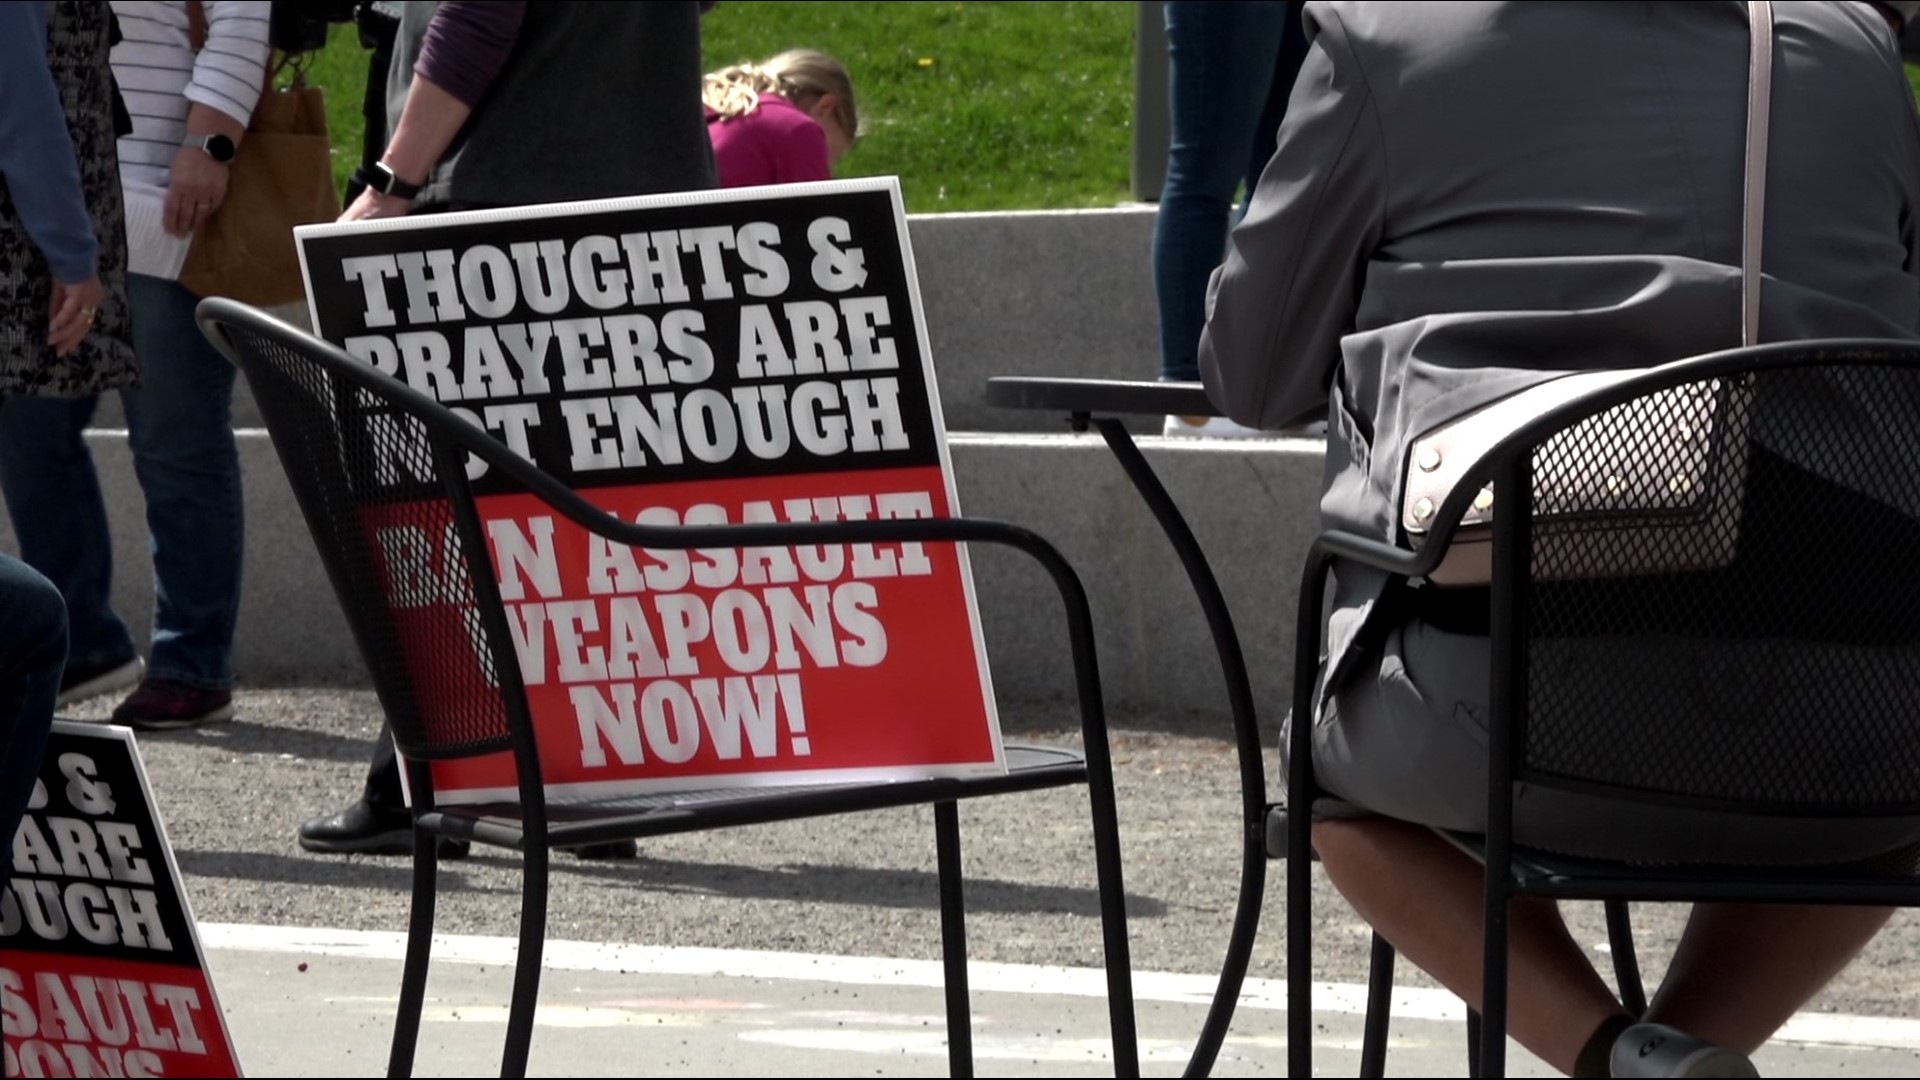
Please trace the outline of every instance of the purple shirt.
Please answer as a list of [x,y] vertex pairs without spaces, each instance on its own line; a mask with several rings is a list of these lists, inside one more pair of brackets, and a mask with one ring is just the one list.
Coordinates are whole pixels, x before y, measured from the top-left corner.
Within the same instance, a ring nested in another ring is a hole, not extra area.
[[750,114],[723,120],[709,108],[707,128],[712,145],[720,185],[724,188],[828,180],[831,176],[826,137],[821,125],[781,96],[762,93],[758,107]]
[[499,74],[518,37],[527,10],[525,0],[445,0],[436,8],[413,70],[470,108],[476,105]]
[[[519,35],[527,7],[525,0],[444,0],[436,9],[413,70],[470,108],[476,106],[503,67]],[[699,7],[703,15],[716,5],[710,0],[703,0]]]

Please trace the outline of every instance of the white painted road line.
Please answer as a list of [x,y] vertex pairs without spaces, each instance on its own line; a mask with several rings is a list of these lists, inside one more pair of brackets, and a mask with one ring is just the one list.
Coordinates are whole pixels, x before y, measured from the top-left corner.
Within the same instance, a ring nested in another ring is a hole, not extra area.
[[[938,962],[901,959],[548,940],[543,963],[545,970],[599,972],[649,971],[655,974],[808,981],[838,984],[938,988],[943,982]],[[211,923],[198,927],[207,949],[324,955],[399,962],[404,958],[405,934],[394,932]],[[1920,1051],[1920,1020],[1825,1013],[1801,1013],[1788,1023],[1776,1038],[1778,1042]],[[1038,994],[1073,997],[1105,997],[1105,975],[1099,969],[975,962],[968,966],[970,987],[978,993]],[[1216,980],[1212,976],[1158,972],[1135,972],[1133,979],[1136,1001],[1201,1005],[1210,1002]],[[434,962],[509,966],[515,959],[515,942],[512,938],[460,935],[435,935]],[[1402,987],[1393,992],[1394,1017],[1451,1022],[1463,1018],[1462,1005],[1453,995],[1438,989]],[[1354,984],[1315,983],[1313,998],[1315,1011],[1357,1016],[1365,1012],[1366,987]],[[1281,1011],[1286,1007],[1286,981],[1250,977],[1243,988],[1239,1009]]]

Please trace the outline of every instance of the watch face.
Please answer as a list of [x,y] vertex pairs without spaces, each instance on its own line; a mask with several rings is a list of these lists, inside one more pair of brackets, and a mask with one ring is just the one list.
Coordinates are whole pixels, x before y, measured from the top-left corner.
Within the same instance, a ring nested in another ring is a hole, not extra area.
[[236,154],[236,146],[232,139],[222,134],[212,134],[199,139],[197,145],[216,161],[224,163],[231,162]]

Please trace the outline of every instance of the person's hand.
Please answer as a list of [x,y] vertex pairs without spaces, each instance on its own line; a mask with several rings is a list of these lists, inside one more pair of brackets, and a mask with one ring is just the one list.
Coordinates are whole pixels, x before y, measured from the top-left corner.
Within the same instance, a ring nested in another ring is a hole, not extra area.
[[49,342],[57,355],[65,357],[78,348],[91,328],[104,297],[104,289],[96,274],[78,283],[68,284],[55,281],[50,308]]
[[338,220],[342,222],[407,216],[411,206],[411,200],[383,194],[366,188],[343,213]]
[[171,167],[171,176],[164,208],[163,226],[169,234],[181,237],[189,236],[215,212],[225,197],[229,180],[229,166],[215,160],[203,150],[183,146],[176,154]]

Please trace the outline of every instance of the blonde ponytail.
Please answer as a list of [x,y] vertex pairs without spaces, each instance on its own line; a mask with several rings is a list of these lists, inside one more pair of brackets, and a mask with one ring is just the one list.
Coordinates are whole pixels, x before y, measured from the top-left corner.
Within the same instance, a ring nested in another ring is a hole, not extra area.
[[850,139],[858,134],[858,119],[850,76],[841,63],[825,53],[810,49],[793,49],[779,54],[759,64],[742,63],[707,74],[703,79],[703,102],[723,119],[751,114],[758,106],[760,94],[775,93],[806,111],[824,94],[834,96],[834,119]]
[[703,76],[702,98],[705,105],[724,118],[732,118],[749,114],[758,107],[760,93],[780,93],[780,83],[774,76],[758,65],[743,62]]

